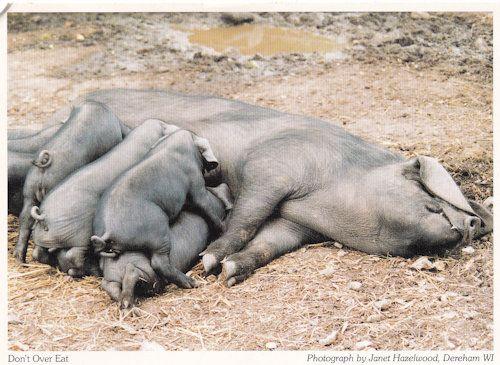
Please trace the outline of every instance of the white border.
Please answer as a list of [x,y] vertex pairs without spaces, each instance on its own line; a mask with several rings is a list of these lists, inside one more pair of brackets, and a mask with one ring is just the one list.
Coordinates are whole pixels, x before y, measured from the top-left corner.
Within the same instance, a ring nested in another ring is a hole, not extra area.
[[[75,0],[71,3],[63,3],[59,1],[15,1],[7,12],[189,12],[250,11],[337,11],[341,12],[354,11],[482,11],[494,12],[494,91],[493,95],[494,147],[494,156],[497,155],[497,137],[500,131],[496,121],[499,110],[498,85],[498,70],[500,66],[498,46],[498,32],[500,28],[500,1],[491,0],[481,1],[455,1],[451,0],[429,1],[368,1],[364,0],[338,1],[310,1],[276,0],[272,1],[256,0],[249,3],[239,0],[187,1],[175,0],[160,2],[139,3],[135,1],[114,1],[86,2],[82,0]],[[347,355],[347,352],[320,351],[246,352],[167,352],[163,353],[143,352],[68,352],[70,364],[87,364],[94,361],[100,363],[105,361],[110,364],[119,363],[123,364],[152,363],[193,363],[200,364],[215,363],[220,364],[237,362],[243,364],[267,363],[278,364],[299,364],[306,363],[307,355],[313,353],[319,356]],[[5,13],[0,19],[0,119],[3,123],[0,132],[1,149],[0,160],[2,175],[0,190],[4,192],[0,201],[0,210],[3,214],[0,226],[0,234],[3,238],[7,237],[6,160],[7,90],[7,18]],[[3,279],[0,285],[0,312],[3,319],[0,326],[1,352],[0,356],[5,356],[4,361],[8,361],[7,342],[7,251],[5,246],[0,251],[0,274]],[[498,314],[499,290],[495,271],[494,286],[494,349],[498,349]],[[451,352],[439,351],[440,356],[447,354],[483,354],[489,351],[457,351]],[[495,183],[500,176],[498,164],[494,162],[494,195],[496,195]],[[15,355],[44,354],[49,357],[57,353],[20,353],[8,352]],[[496,269],[500,255],[495,248],[494,253],[494,266]],[[348,352],[354,354],[368,355],[368,352]],[[495,230],[499,227],[498,219],[495,215]],[[0,11],[4,8],[5,2],[0,0]],[[386,351],[382,352],[378,351],[379,355],[393,353]],[[424,354],[430,352],[405,352]],[[406,365],[410,362],[399,362]]]

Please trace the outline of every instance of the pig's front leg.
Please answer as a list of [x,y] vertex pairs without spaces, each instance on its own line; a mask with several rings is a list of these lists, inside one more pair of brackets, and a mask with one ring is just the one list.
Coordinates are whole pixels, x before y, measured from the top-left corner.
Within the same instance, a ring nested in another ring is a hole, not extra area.
[[[274,212],[282,200],[292,195],[294,191],[293,181],[280,171],[280,166],[274,166],[277,162],[264,159],[263,161],[254,161],[245,166],[243,177],[244,183],[234,203],[233,209],[227,219],[227,231],[219,238],[210,244],[206,250],[202,253],[204,269],[207,274],[214,272],[219,268],[220,263],[225,257],[241,250],[253,238],[260,227]],[[265,177],[261,177],[263,166],[267,168]]]
[[121,287],[120,283],[113,281],[109,281],[103,278],[101,284],[102,287],[114,301],[119,302],[120,302],[121,292]]
[[297,249],[303,245],[318,242],[324,239],[322,236],[304,227],[282,218],[276,218],[265,223],[254,237],[243,250],[229,256],[223,261],[222,278],[228,287],[241,282],[249,276],[258,268],[262,267],[278,257],[286,253]]
[[220,233],[225,232],[225,227],[223,221],[217,213],[215,206],[216,207],[218,203],[216,202],[217,198],[206,189],[205,183],[201,175],[193,179],[191,187],[189,194],[192,203],[194,207],[198,209],[200,214],[208,219],[209,224],[213,227]]
[[141,277],[141,271],[133,264],[129,262],[126,266],[125,270],[125,274],[122,283],[122,291],[120,299],[120,307],[123,309],[132,307],[135,303],[135,288],[137,283]]
[[31,216],[31,210],[33,206],[32,197],[28,198],[24,198],[23,208],[19,216],[19,236],[14,251],[14,255],[18,261],[24,263],[26,260],[26,255],[28,247],[28,241],[30,237],[32,228],[35,220]]

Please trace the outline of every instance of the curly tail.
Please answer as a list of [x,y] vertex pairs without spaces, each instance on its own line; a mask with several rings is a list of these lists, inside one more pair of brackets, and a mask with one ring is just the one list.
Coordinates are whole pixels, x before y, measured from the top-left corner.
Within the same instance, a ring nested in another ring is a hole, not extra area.
[[40,222],[44,221],[46,217],[46,214],[42,214],[39,207],[37,206],[33,206],[30,213],[31,213],[31,217],[37,221]]

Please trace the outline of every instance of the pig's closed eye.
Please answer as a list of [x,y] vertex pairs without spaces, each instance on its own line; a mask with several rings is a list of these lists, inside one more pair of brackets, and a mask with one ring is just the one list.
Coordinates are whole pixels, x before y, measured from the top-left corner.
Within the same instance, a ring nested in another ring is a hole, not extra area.
[[425,206],[428,211],[435,213],[441,213],[443,211],[441,207],[439,205],[435,204],[433,204],[427,203]]

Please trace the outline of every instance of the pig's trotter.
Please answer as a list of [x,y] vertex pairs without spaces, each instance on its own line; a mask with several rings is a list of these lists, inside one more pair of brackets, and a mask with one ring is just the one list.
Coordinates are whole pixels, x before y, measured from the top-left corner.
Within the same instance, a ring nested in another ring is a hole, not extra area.
[[229,287],[241,282],[251,275],[255,270],[265,265],[285,253],[290,252],[303,245],[321,241],[322,237],[314,232],[297,224],[293,223],[282,218],[277,218],[264,224],[254,238],[242,251],[231,255],[222,261],[223,268],[221,278],[225,283]]
[[206,274],[208,274],[212,272],[219,264],[219,260],[212,254],[207,253],[202,255],[202,263]]

